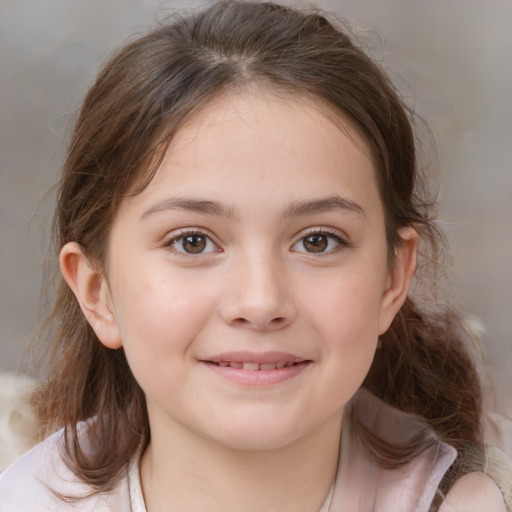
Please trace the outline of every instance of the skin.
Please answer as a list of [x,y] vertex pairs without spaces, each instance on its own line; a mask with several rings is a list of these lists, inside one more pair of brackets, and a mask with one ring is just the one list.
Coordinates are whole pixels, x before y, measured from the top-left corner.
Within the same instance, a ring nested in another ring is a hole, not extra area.
[[[385,332],[405,299],[416,262],[417,233],[411,228],[401,229],[403,244],[396,250],[393,264],[389,266],[383,211],[371,157],[365,142],[348,122],[341,120],[344,129],[335,126],[321,106],[308,99],[284,98],[267,91],[230,93],[208,104],[179,130],[153,180],[142,193],[124,199],[112,227],[108,260],[102,271],[85,257],[76,243],[67,244],[61,252],[61,269],[101,342],[112,349],[123,346],[132,371],[146,395],[152,440],[141,461],[141,476],[148,512],[172,506],[177,510],[316,511],[321,507],[336,474],[343,407],[362,383],[372,361],[379,335]],[[238,359],[267,362],[286,360],[300,362],[297,368],[254,372],[224,368],[217,363]]]
[[503,496],[499,488],[489,476],[483,473],[475,472],[465,475],[456,481],[439,509],[439,512],[480,512],[486,510],[496,512],[507,512]]

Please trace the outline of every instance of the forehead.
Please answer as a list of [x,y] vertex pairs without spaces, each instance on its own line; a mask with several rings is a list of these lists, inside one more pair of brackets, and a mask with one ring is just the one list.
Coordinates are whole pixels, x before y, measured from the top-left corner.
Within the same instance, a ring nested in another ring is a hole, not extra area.
[[[174,154],[189,143],[208,142],[210,136],[222,131],[224,136],[229,135],[228,144],[233,141],[248,142],[254,141],[254,135],[287,130],[289,141],[296,140],[298,144],[300,139],[313,136],[313,140],[318,137],[322,137],[327,145],[342,134],[346,137],[368,158],[372,158],[368,143],[354,124],[344,115],[336,110],[321,98],[269,88],[262,85],[256,85],[249,87],[236,87],[211,100],[194,112],[178,130],[173,139],[169,153]],[[237,121],[241,127],[254,130],[249,141],[242,139],[248,132],[244,130],[234,130]]]
[[366,142],[350,122],[320,101],[309,97],[276,93],[260,88],[231,91],[209,102],[193,114],[175,134],[156,173],[141,195],[167,195],[175,190],[180,194],[193,195],[199,191],[220,200],[238,190],[244,193],[250,188],[259,193],[266,189],[274,197],[279,194],[292,200],[294,195],[302,195],[308,191],[325,196],[336,185],[357,189],[359,194],[376,187],[375,173],[370,151]]

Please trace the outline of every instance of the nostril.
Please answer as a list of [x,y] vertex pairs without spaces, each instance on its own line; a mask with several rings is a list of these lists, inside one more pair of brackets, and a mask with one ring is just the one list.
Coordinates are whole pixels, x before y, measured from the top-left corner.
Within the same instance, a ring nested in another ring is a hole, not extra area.
[[230,323],[232,326],[241,327],[249,327],[253,328],[257,330],[278,329],[283,327],[286,325],[287,321],[286,317],[276,317],[269,320],[260,320],[262,321],[248,319],[243,317],[238,317],[231,320]]
[[246,319],[242,317],[238,318],[236,318],[232,320],[232,324],[238,325],[243,326],[241,325],[246,325],[250,323],[249,320]]

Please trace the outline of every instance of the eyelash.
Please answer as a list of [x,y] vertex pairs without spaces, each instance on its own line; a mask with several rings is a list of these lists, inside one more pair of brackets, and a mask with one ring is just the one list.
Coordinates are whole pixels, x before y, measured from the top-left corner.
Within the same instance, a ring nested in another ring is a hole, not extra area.
[[314,251],[300,250],[294,249],[298,252],[307,254],[326,255],[335,253],[345,248],[349,247],[350,244],[341,236],[339,232],[331,228],[323,227],[318,228],[313,228],[301,234],[297,242],[293,244],[292,248],[300,244],[304,247],[305,240],[309,237],[315,236],[326,237],[328,245],[330,240],[334,240],[337,245],[333,248],[316,252]]
[[[295,252],[320,255],[331,254],[349,246],[349,243],[336,231],[330,228],[323,227],[319,228],[313,228],[306,232],[301,234],[300,238],[292,245],[292,250]],[[195,257],[215,252],[220,253],[222,251],[212,239],[211,235],[201,230],[193,229],[181,231],[177,233],[170,239],[165,242],[164,247],[170,249],[176,254],[186,257]],[[176,245],[181,242],[185,241],[189,237],[204,238],[204,247],[196,253],[177,249]],[[302,248],[306,249],[305,244],[306,238],[315,236],[326,238],[327,242],[326,250],[321,248],[317,251],[300,250],[295,247],[302,243]],[[329,249],[329,245],[332,240],[336,243],[335,247]],[[210,244],[215,248],[204,251]]]
[[[214,252],[223,252],[212,239],[212,236],[206,232],[196,229],[191,229],[189,230],[182,230],[177,233],[171,238],[165,242],[164,247],[169,249],[176,254],[186,257],[195,257]],[[206,245],[210,244],[214,246],[214,250],[203,251],[195,253],[193,252],[188,252],[184,250],[179,250],[174,246],[178,243],[187,239],[187,237],[202,237],[205,241]]]

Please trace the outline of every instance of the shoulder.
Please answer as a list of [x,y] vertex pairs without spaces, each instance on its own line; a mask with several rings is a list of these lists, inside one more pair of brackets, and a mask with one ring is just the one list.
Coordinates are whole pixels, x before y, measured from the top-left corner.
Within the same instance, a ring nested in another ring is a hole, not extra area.
[[[61,455],[64,437],[62,429],[51,436],[28,452],[9,467],[0,476],[0,512],[14,512],[53,511],[58,510],[63,512],[68,511],[94,510],[98,512],[109,512],[130,510],[127,484],[125,478],[107,495],[92,494],[90,486],[79,480],[76,476],[67,466]],[[59,496],[69,496],[79,499],[64,500]]]
[[60,465],[59,446],[62,433],[57,432],[28,452],[5,470],[0,476],[0,511],[28,510],[35,506],[41,507],[47,505],[51,499],[49,487],[52,483],[48,476],[52,472],[52,468],[57,469]]
[[439,509],[439,512],[479,512],[483,511],[502,512],[507,511],[502,493],[498,487],[488,475],[480,472],[473,472],[465,475],[456,481],[448,493],[443,503]]

